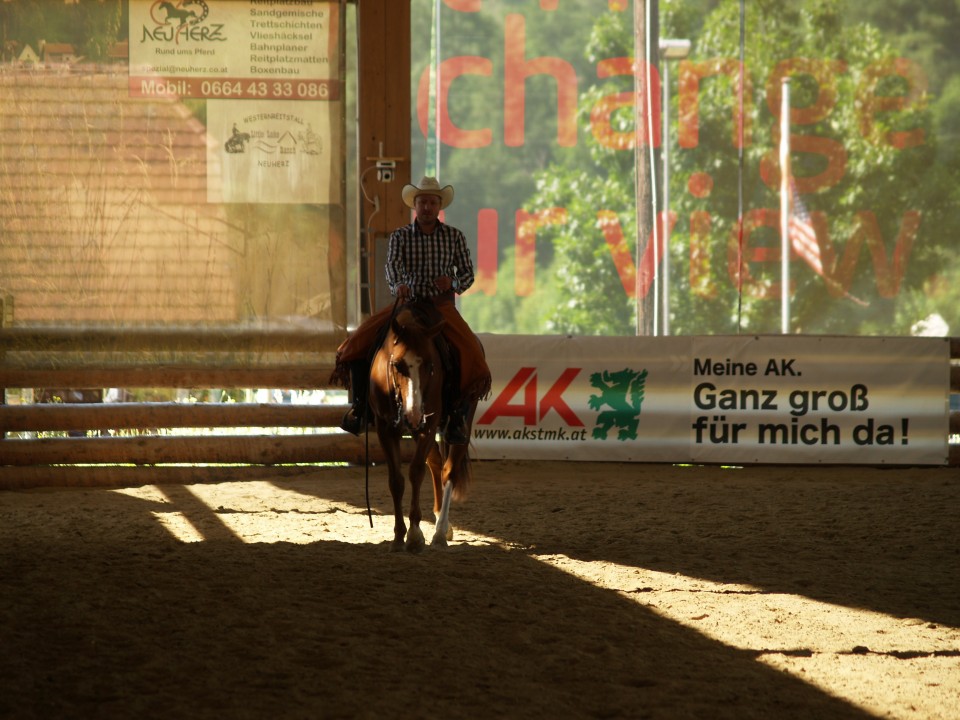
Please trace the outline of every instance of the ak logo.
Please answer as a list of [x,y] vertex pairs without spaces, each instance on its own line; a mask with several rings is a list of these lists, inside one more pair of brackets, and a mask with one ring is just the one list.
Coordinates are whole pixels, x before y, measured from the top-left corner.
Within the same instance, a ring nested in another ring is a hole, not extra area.
[[[520,417],[526,426],[536,426],[552,412],[556,412],[568,427],[585,427],[585,423],[564,398],[564,394],[581,372],[583,368],[567,368],[541,393],[536,367],[523,367],[518,370],[477,421],[477,425],[489,425],[502,417]],[[647,374],[646,369],[640,372],[626,369],[617,372],[603,371],[590,375],[590,385],[600,393],[590,395],[588,402],[590,409],[597,411],[596,425],[592,433],[593,439],[606,440],[614,427],[618,429],[617,440],[636,440]]]
[[568,426],[583,427],[584,423],[562,397],[564,392],[581,372],[581,368],[567,368],[542,396],[539,393],[536,367],[521,367],[491,403],[478,421],[479,425],[491,424],[499,417],[521,417],[526,426],[536,426],[551,411],[558,413]]
[[601,392],[590,396],[588,403],[591,409],[599,411],[592,435],[594,439],[606,440],[613,427],[619,430],[617,439],[621,441],[636,440],[642,403],[644,398],[647,369],[640,372],[628,369],[615,372],[604,371],[593,373],[590,377],[590,385]]

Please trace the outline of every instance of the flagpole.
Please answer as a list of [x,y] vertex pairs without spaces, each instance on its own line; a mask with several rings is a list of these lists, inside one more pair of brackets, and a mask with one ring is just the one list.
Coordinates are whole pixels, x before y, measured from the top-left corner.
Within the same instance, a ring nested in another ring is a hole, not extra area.
[[435,0],[432,15],[428,68],[429,76],[427,133],[426,138],[424,176],[439,177],[440,154],[440,116],[439,109],[440,99],[439,54],[440,0]]
[[781,334],[790,334],[790,243],[789,234],[790,212],[790,180],[791,176],[790,155],[790,77],[783,77],[782,82],[781,117],[780,122],[780,161],[781,175],[780,198],[781,262]]
[[434,9],[435,19],[434,31],[436,40],[434,48],[435,84],[436,103],[435,114],[435,135],[436,139],[435,154],[435,172],[430,175],[440,178],[441,154],[442,143],[441,138],[441,108],[442,102],[441,79],[441,0],[436,0]]

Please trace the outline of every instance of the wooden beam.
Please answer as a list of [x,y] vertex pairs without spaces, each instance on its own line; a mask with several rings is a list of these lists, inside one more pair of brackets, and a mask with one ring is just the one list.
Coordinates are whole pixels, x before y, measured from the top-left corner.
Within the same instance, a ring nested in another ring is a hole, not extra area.
[[125,487],[152,484],[182,484],[270,479],[292,478],[318,472],[317,465],[273,466],[252,465],[244,466],[76,466],[16,466],[0,467],[0,490],[16,490],[45,487]]
[[18,367],[0,366],[0,388],[52,388],[65,387],[78,389],[115,387],[128,388],[257,388],[314,389],[331,387],[329,380],[333,370],[333,365],[322,366],[304,365],[277,365],[257,368],[221,366],[144,366],[132,367],[101,365],[97,366],[81,365],[76,366]]
[[243,352],[255,354],[283,354],[295,352],[334,353],[344,338],[344,333],[322,332],[288,329],[264,329],[260,330],[212,327],[188,329],[114,327],[110,328],[72,327],[16,327],[0,328],[0,346],[8,352],[27,351],[50,352],[141,352],[145,351],[166,352]]
[[169,428],[244,427],[272,428],[277,427],[337,427],[348,406],[339,404],[315,405],[272,403],[117,403],[0,405],[0,432]]
[[55,438],[35,440],[6,439],[0,442],[0,465],[15,466],[94,464],[152,465],[172,463],[215,464],[231,463],[261,465],[328,462],[364,463],[365,447],[369,440],[370,459],[381,463],[384,458],[375,434],[369,438],[352,436],[338,430],[334,433],[306,435],[194,436],[145,436],[98,438]]

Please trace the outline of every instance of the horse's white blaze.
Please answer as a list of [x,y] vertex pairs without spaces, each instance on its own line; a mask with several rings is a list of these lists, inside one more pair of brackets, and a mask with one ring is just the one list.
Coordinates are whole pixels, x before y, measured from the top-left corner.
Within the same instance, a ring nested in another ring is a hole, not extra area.
[[421,415],[422,401],[421,397],[422,391],[420,380],[420,367],[422,363],[422,359],[415,355],[409,353],[406,357],[407,366],[409,371],[409,391],[404,398],[404,412],[411,426],[415,428],[419,426],[421,419]]

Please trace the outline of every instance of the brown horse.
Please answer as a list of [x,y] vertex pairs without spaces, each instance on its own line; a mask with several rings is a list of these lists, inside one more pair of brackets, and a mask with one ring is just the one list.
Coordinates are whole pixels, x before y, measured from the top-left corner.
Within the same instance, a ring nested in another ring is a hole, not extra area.
[[[379,440],[387,460],[390,488],[394,506],[395,528],[391,551],[421,552],[426,541],[420,527],[420,488],[427,467],[432,475],[436,524],[431,545],[444,547],[452,536],[449,515],[451,498],[463,498],[471,473],[468,445],[437,444],[437,435],[443,415],[444,365],[437,344],[444,320],[432,304],[414,302],[399,307],[393,316],[371,364],[369,404]],[[403,517],[402,501],[405,487],[400,448],[401,436],[411,434],[416,445],[409,466],[411,492],[408,533]],[[475,404],[467,416],[468,427],[472,426]]]

